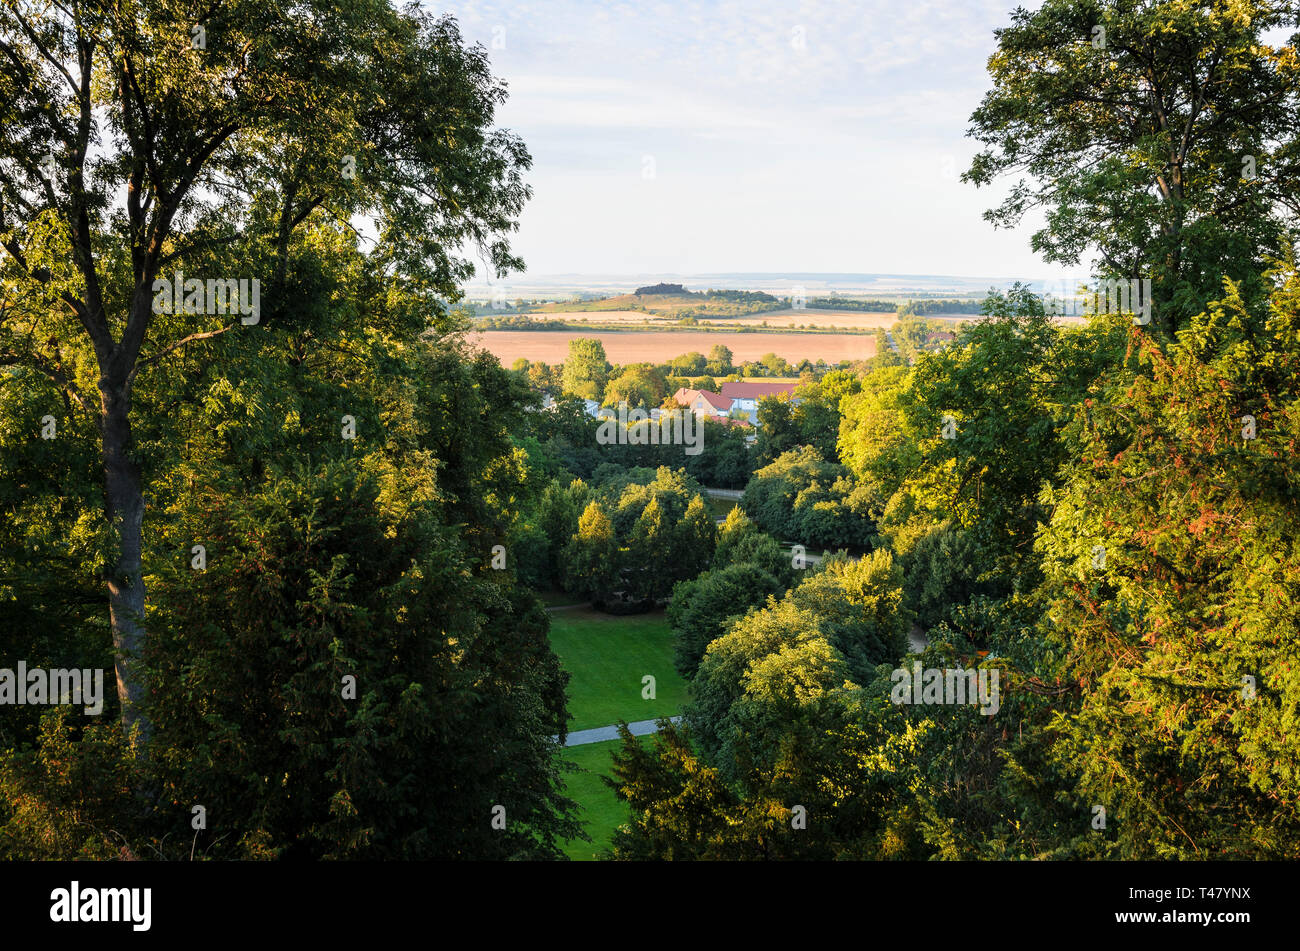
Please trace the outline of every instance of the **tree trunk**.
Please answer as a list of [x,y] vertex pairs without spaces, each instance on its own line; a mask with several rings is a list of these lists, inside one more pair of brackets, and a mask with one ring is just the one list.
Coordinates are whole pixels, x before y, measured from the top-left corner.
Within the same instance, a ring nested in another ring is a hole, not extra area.
[[131,437],[129,388],[124,380],[112,380],[105,376],[100,381],[101,401],[102,458],[105,478],[105,497],[106,513],[115,536],[116,560],[107,577],[118,697],[120,702],[123,727],[129,732],[134,725],[140,725],[142,739],[149,735],[150,725],[139,708],[143,697],[143,684],[137,666],[146,636],[144,628],[145,589],[142,572],[142,536],[144,509],[141,472],[129,456]]

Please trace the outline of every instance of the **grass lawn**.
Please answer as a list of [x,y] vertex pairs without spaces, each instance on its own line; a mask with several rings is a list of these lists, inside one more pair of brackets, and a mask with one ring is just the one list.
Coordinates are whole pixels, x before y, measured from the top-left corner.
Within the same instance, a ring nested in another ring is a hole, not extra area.
[[612,754],[621,741],[615,740],[568,748],[563,751],[562,759],[577,763],[585,772],[567,773],[565,777],[567,795],[579,803],[584,828],[593,841],[573,840],[565,844],[564,851],[572,860],[593,860],[597,854],[609,846],[610,838],[617,827],[627,821],[628,812],[626,804],[619,801],[614,792],[599,779],[600,775],[610,775]]
[[739,500],[711,497],[710,496],[707,500],[712,516],[716,519],[726,519],[729,515],[732,509],[739,505]]
[[[686,698],[686,685],[672,665],[672,635],[663,611],[624,617],[606,615],[585,607],[551,613],[550,644],[571,676],[569,687],[570,732],[609,725],[623,719],[631,722],[680,714]],[[643,676],[655,676],[655,699],[642,699]]]

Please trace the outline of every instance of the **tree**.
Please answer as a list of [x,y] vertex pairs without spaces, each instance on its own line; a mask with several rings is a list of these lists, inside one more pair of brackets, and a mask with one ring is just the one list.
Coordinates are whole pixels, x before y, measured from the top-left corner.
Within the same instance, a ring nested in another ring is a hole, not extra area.
[[794,570],[791,557],[785,553],[771,536],[763,533],[745,513],[742,507],[738,505],[732,509],[720,530],[712,564],[714,569],[733,564],[754,563],[782,582],[783,589],[792,580]]
[[[189,810],[172,804],[202,802],[229,834],[211,844],[211,858],[558,858],[557,840],[576,834],[571,805],[558,796],[562,784],[550,734],[564,732],[564,675],[547,643],[548,617],[532,598],[470,569],[453,528],[442,523],[432,498],[394,499],[354,458],[282,472],[252,495],[226,494],[201,518],[215,557],[203,573],[174,562],[168,573],[184,577],[158,585],[156,610],[167,622],[151,625],[149,715],[155,727],[151,764],[159,772],[160,818],[180,826]],[[506,830],[493,830],[486,819],[500,802],[511,817]],[[446,822],[444,816],[461,812],[484,817],[482,822]]]
[[[520,174],[531,162],[518,138],[489,128],[505,88],[491,77],[484,50],[464,47],[454,21],[364,0],[343,5],[307,2],[288,9],[237,0],[194,21],[185,5],[165,0],[122,12],[76,0],[35,13],[16,3],[0,7],[0,126],[8,132],[0,142],[0,228],[7,257],[0,266],[0,363],[32,369],[54,383],[73,413],[93,422],[100,438],[105,520],[112,534],[104,573],[123,722],[139,725],[143,683],[135,667],[146,642],[143,537],[146,479],[133,433],[133,405],[180,352],[202,353],[216,335],[264,333],[269,326],[292,326],[301,289],[297,241],[306,224],[370,215],[381,240],[367,263],[373,271],[427,299],[422,307],[393,313],[393,330],[448,326],[447,315],[431,302],[436,294],[452,300],[473,266],[454,255],[461,242],[476,243],[500,274],[522,266],[504,240],[529,193]],[[246,279],[237,309],[217,295],[234,279]],[[171,306],[158,295],[184,272],[191,277]]]
[[609,379],[604,392],[604,406],[616,406],[621,402],[626,402],[629,407],[644,408],[659,406],[665,399],[666,381],[660,372],[651,364],[642,363],[625,366],[619,374]]
[[713,420],[707,417],[697,417],[697,425],[702,425],[702,451],[697,455],[686,457],[686,470],[701,483],[710,487],[723,488],[743,488],[752,474],[754,459],[746,442],[748,430]]
[[637,520],[630,536],[625,562],[629,594],[636,599],[655,599],[661,597],[671,589],[671,572],[675,562],[676,548],[673,527],[669,521],[657,495],[652,495]]
[[[0,728],[0,849],[6,857],[53,858],[190,855],[173,830],[188,823],[171,801],[221,803],[222,825],[213,837],[199,836],[197,855],[249,859],[279,854],[350,857],[555,856],[543,839],[569,838],[552,739],[563,708],[562,672],[546,644],[545,615],[512,588],[509,573],[489,569],[490,547],[509,536],[516,502],[533,491],[508,434],[538,414],[524,412],[525,390],[489,356],[463,353],[447,340],[386,341],[353,324],[355,308],[381,315],[388,291],[376,302],[345,281],[356,269],[342,266],[311,326],[330,346],[297,363],[298,334],[224,335],[211,342],[217,358],[171,365],[140,398],[137,430],[155,476],[150,523],[150,639],[144,655],[146,714],[155,727],[147,745],[123,749],[112,696],[94,729],[48,717],[34,727],[6,714]],[[18,602],[0,598],[0,669],[23,657],[56,667],[109,666],[113,659],[93,592],[94,492],[95,434],[72,426],[55,441],[30,440],[21,425],[0,427],[0,481],[8,512],[0,542],[0,578],[23,576],[28,549],[45,565],[19,581]],[[430,821],[439,803],[480,815],[491,808],[481,797],[508,791],[520,829],[503,836],[485,824]],[[54,385],[29,370],[2,376],[0,419],[16,419],[32,397],[49,406]],[[33,469],[55,459],[75,477],[29,498]],[[358,419],[358,439],[338,437],[339,379],[348,381],[346,406]],[[436,760],[456,789],[404,765]],[[344,672],[357,676],[356,704],[340,696]],[[453,735],[491,736],[492,755]],[[465,715],[487,717],[472,730],[455,728]],[[206,547],[206,564],[195,565],[194,543]],[[51,633],[49,647],[26,632]],[[276,783],[287,771],[304,779]]]
[[1278,47],[1265,42],[1264,35],[1293,21],[1292,5],[1271,0],[1131,3],[1124,0],[1050,0],[1036,10],[1016,10],[1010,26],[997,30],[998,49],[988,62],[994,85],[972,117],[971,135],[986,145],[962,179],[983,186],[1006,174],[1021,175],[1001,205],[985,214],[996,226],[1014,226],[1031,209],[1046,208],[1046,225],[1033,236],[1032,246],[1048,260],[1076,265],[1087,252],[1095,252],[1102,277],[1151,280],[1155,300],[1152,321],[1171,334],[1219,292],[1223,276],[1242,282],[1248,300],[1262,293],[1258,263],[1263,253],[1277,253],[1279,236],[1293,232],[1297,203],[1292,186],[1300,160],[1294,116],[1300,103],[1300,68],[1293,45]]
[[686,376],[697,376],[705,371],[706,360],[704,356],[697,352],[691,352],[674,357],[670,362],[669,366],[675,375]]
[[521,506],[520,516],[508,547],[513,552],[516,575],[520,582],[539,588],[560,587],[563,580],[562,554],[570,538],[577,532],[578,522],[586,502],[586,486],[579,480],[574,480],[566,488],[558,477],[547,483],[534,502]]
[[674,548],[671,569],[674,575],[693,578],[706,568],[713,556],[717,535],[715,522],[702,494],[696,494],[691,499],[682,518],[674,527]]
[[717,377],[724,377],[733,372],[734,368],[734,354],[726,345],[716,344],[709,351],[705,372]]
[[631,822],[616,831],[611,854],[619,860],[691,860],[723,857],[714,852],[711,843],[725,831],[728,824],[727,813],[737,802],[715,771],[702,766],[691,747],[687,732],[666,719],[647,747],[631,734],[625,723],[618,726],[623,745],[613,753],[613,778],[603,780],[631,810]]
[[870,497],[855,486],[846,469],[838,464],[827,462],[812,448],[806,446],[782,454],[772,463],[756,471],[745,490],[740,504],[761,528],[782,540],[804,544],[868,547],[875,530],[869,510]]
[[690,388],[711,392],[717,392],[718,388],[718,384],[714,378],[709,376],[697,377],[691,380]]
[[598,338],[578,338],[570,339],[567,357],[563,366],[562,376],[564,393],[598,401],[602,398],[610,369],[603,345]]
[[536,389],[558,393],[562,384],[556,373],[556,368],[549,365],[543,361],[538,361],[527,367],[527,374],[530,385]]
[[692,678],[709,644],[724,633],[733,618],[744,615],[749,608],[762,605],[768,596],[782,593],[784,585],[766,569],[752,562],[741,562],[710,570],[676,585],[666,614],[674,634],[674,664],[683,677]]
[[[761,457],[768,462],[793,445],[810,445],[827,460],[836,461],[836,446],[841,418],[840,403],[843,398],[858,393],[861,389],[861,381],[855,374],[841,370],[835,370],[824,375],[820,381],[806,382],[799,387],[795,394],[801,401],[790,408],[790,422],[797,431],[793,441],[776,451],[776,445],[764,445],[764,433],[760,430],[758,448],[765,454]],[[774,441],[779,444],[791,438],[788,434]]]
[[1074,776],[1077,803],[1107,802],[1119,821],[1111,839],[1117,858],[1297,857],[1300,742],[1287,723],[1300,698],[1300,670],[1295,663],[1300,566],[1295,539],[1297,408],[1300,398],[1300,277],[1290,265],[1268,276],[1276,282],[1263,321],[1248,319],[1246,302],[1234,285],[1166,351],[1134,327],[1132,357],[1116,368],[1073,417],[1067,434],[1069,480],[1053,494],[1052,522],[1038,540],[1052,622],[1044,628],[1051,650],[1042,672],[1078,689],[1078,701],[1061,713],[1053,758]]
[[784,737],[798,730],[803,712],[815,699],[844,684],[847,674],[842,657],[823,636],[816,616],[787,597],[735,621],[726,633],[709,644],[692,685],[692,700],[684,715],[706,761],[716,766],[728,782],[744,781],[772,766],[779,757]]
[[896,665],[907,650],[908,615],[903,606],[903,575],[889,551],[879,550],[856,560],[834,555],[790,592],[789,597],[799,606],[814,614],[826,639],[843,655],[849,675],[855,682],[868,683],[880,664]]
[[757,466],[761,468],[769,465],[779,456],[802,445],[800,428],[795,419],[795,408],[790,398],[784,394],[762,397],[757,404],[757,441],[754,448]]
[[612,591],[619,581],[620,550],[613,526],[599,501],[593,499],[587,505],[579,519],[577,532],[572,536],[564,553],[565,589],[586,598],[598,598]]

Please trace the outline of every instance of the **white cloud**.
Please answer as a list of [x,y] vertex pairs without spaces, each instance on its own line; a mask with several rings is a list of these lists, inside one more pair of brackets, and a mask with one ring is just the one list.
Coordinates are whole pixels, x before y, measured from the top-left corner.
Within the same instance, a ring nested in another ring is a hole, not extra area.
[[[891,271],[910,273],[1044,274],[1053,271],[1028,251],[1028,230],[995,233],[980,214],[998,199],[956,181],[976,147],[965,135],[971,111],[988,85],[984,64],[994,47],[993,29],[1008,22],[1010,0],[939,2],[808,0],[794,4],[753,0],[682,4],[569,2],[517,3],[476,0],[449,5],[467,38],[489,47],[495,72],[509,83],[510,95],[499,122],[521,134],[534,155],[533,198],[514,243],[534,273],[747,270]],[[655,157],[655,179],[642,178],[642,158]],[[491,49],[494,27],[506,48]]]

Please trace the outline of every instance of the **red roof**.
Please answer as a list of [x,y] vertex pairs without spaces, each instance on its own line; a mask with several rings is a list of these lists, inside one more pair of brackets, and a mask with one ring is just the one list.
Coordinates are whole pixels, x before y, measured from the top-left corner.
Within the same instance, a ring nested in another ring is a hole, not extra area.
[[722,395],[708,391],[701,390],[696,392],[698,397],[703,399],[707,403],[716,410],[723,412],[729,411],[731,407],[731,399]]
[[721,395],[729,400],[740,399],[754,399],[781,394],[792,395],[799,384],[795,383],[730,382],[722,384]]

